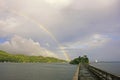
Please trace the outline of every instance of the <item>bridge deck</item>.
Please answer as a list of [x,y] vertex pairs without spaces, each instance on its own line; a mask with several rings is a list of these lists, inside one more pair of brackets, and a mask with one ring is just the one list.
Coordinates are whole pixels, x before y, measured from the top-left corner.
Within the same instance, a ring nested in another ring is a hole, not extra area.
[[96,80],[95,76],[90,72],[89,71],[84,65],[81,65],[80,68],[79,76],[79,80]]
[[[120,80],[120,77],[112,74],[99,69],[92,66],[83,64],[79,64],[76,72],[73,78],[73,80]],[[88,71],[88,69],[89,69],[89,70]]]

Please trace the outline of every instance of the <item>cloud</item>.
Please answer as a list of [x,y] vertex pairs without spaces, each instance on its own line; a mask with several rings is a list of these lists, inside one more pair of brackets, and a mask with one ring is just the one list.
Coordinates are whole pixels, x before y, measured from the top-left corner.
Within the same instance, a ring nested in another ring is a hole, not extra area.
[[12,17],[9,18],[3,21],[1,19],[0,23],[2,30],[8,30],[6,31],[11,30],[15,29],[15,27],[17,27],[16,19]]
[[68,49],[82,49],[87,50],[97,48],[102,46],[106,44],[104,43],[108,43],[110,40],[110,38],[106,35],[96,34],[91,35],[90,37],[86,37],[86,38],[80,41],[75,42],[71,43],[69,43],[65,46],[68,46],[64,48]]
[[[79,36],[80,37],[83,38],[83,36],[88,36],[89,34],[93,34],[95,31],[99,33],[111,32],[110,29],[111,29],[112,31],[117,29],[115,28],[120,25],[115,21],[113,23],[113,17],[115,17],[115,13],[114,9],[116,8],[117,0],[110,0],[112,1],[106,0],[102,0],[98,1],[94,0],[91,1],[87,0],[74,1],[72,0],[44,0],[46,1],[38,0],[25,0],[27,1],[21,0],[16,2],[15,0],[10,0],[12,1],[6,1],[9,10],[14,10],[22,15],[24,15],[32,19],[46,27],[49,31],[53,33],[55,36],[60,42],[61,43],[74,40],[77,40]],[[58,7],[62,7],[60,11],[58,8],[54,8],[54,7],[56,3]],[[109,27],[112,27],[108,29],[105,29]],[[72,35],[73,39],[70,39]],[[30,25],[23,25],[25,26],[29,26]],[[12,4],[15,2],[17,4]],[[28,24],[31,22],[29,20],[29,22]],[[25,19],[24,17],[21,18]],[[87,29],[90,28],[90,30]],[[52,8],[51,6],[52,4]],[[18,16],[20,16],[19,14]],[[51,5],[48,5],[49,4]]]
[[[8,11],[14,11],[18,13],[19,15],[19,13],[23,15],[25,15],[31,18],[32,19],[34,19],[41,24],[46,25],[46,24],[49,25],[52,23],[52,24],[55,23],[57,18],[61,19],[59,18],[61,18],[60,11],[59,9],[55,7],[56,8],[52,7],[51,8],[51,4],[50,6],[48,0],[47,2],[44,0],[45,1],[41,0],[24,0],[26,1],[22,0],[16,2],[16,0],[12,0],[10,1],[6,1],[6,5],[8,6]],[[65,2],[62,0],[63,1],[59,0],[57,0],[60,2]],[[51,1],[53,0],[49,0]],[[14,4],[15,3],[17,4]]]
[[53,57],[57,57],[55,54],[48,50],[40,46],[41,45],[37,42],[35,42],[31,39],[26,39],[17,35],[16,35],[12,37],[10,41],[6,41],[6,42],[0,44],[0,49],[6,51],[10,53],[19,54],[31,55],[38,56]]
[[15,18],[13,17],[6,17],[8,18],[1,19],[0,22],[0,37],[3,37],[8,35],[13,34],[17,31],[15,30],[18,29],[19,25],[23,24]]
[[110,0],[112,1],[106,0],[99,0],[101,1],[95,0],[90,1],[88,0],[81,0],[77,1],[73,1],[71,5],[67,7],[62,9],[60,15],[62,15],[60,19],[59,18],[55,21],[56,23],[53,22],[52,28],[51,25],[47,26],[46,27],[55,34],[55,35],[61,43],[66,41],[67,43],[68,41],[70,42],[74,40],[74,41],[80,39],[81,39],[86,36],[94,34],[95,32],[98,33],[107,33],[116,32],[117,29],[118,31],[119,24],[118,19],[120,19],[120,18],[117,17],[120,15],[116,13],[119,11],[117,7],[117,0]]
[[48,43],[45,44],[47,45],[45,46],[50,47],[50,44]]
[[[58,46],[52,38],[36,24],[42,24],[48,31],[52,33],[52,34],[59,42],[61,44],[65,45],[65,47],[72,48],[77,48],[84,49],[86,48],[93,51],[91,52],[90,53],[90,57],[94,51],[102,47],[107,43],[111,45],[112,47],[111,41],[117,39],[119,38],[120,30],[120,17],[119,0],[68,0],[18,0],[20,1],[12,0],[0,0],[0,38],[7,38],[14,35],[18,35],[22,37],[22,38],[29,39],[29,38],[36,42],[39,42],[40,46],[46,48],[46,49],[51,48],[51,49],[58,48]],[[107,49],[108,46],[105,47],[107,48],[99,51],[104,52],[106,52],[102,50],[106,50],[110,51]],[[113,48],[113,52],[116,49],[111,47],[111,51]],[[70,56],[74,56],[74,54],[70,54]],[[119,48],[118,50],[115,52],[119,52]],[[76,53],[76,56],[80,55]],[[112,36],[110,39],[109,36]],[[114,39],[111,40],[111,38],[114,38]],[[117,36],[115,37],[115,35],[119,35]],[[56,52],[60,52],[58,51],[56,50]],[[101,56],[104,54],[100,54]],[[113,43],[116,42],[115,40]],[[77,52],[80,53],[80,51]],[[13,12],[15,11],[16,13]],[[94,59],[94,54],[93,57]]]
[[116,0],[109,0],[111,1],[107,0],[90,0],[92,1],[86,0],[81,0],[77,1],[74,1],[73,8],[79,10],[87,10],[85,9],[89,10],[93,10],[100,9],[96,11],[103,10],[104,12],[104,9],[108,9],[112,6],[118,1]]
[[[33,22],[32,20],[28,20],[27,18],[27,21],[24,17],[18,16],[11,14],[8,13],[5,17],[1,18],[0,19],[0,37],[10,37],[14,35],[19,35],[23,37],[29,38],[33,38],[32,39],[40,42],[41,43],[47,44],[46,43],[46,42],[50,43],[52,42],[53,44],[54,40],[48,35],[50,34],[48,34],[42,29],[41,28],[38,22]],[[0,17],[2,16],[1,14]],[[44,39],[46,40],[43,40]]]
[[53,7],[59,9],[64,8],[68,6],[72,3],[72,0],[44,0]]
[[[114,40],[110,41],[108,44],[101,46],[103,47],[99,47],[95,49],[86,51],[87,55],[89,56],[90,60],[94,61],[96,59],[100,61],[120,61],[120,57],[119,59],[120,55],[120,50],[119,49],[120,41],[115,41]],[[94,57],[93,58],[93,56],[94,56]]]
[[106,42],[107,44],[110,40],[110,38],[106,35],[95,34],[91,36],[92,37],[88,39],[86,43],[83,44],[89,48],[97,48],[97,47],[105,45]]
[[3,11],[3,9],[5,6],[5,1],[4,0],[0,0],[0,11]]

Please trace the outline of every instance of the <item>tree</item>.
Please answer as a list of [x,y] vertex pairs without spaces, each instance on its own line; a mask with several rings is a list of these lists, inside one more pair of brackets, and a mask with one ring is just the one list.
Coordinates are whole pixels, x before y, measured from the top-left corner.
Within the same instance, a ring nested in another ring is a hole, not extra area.
[[63,60],[51,57],[35,56],[31,56],[21,55],[16,55],[10,54],[6,52],[0,50],[0,62],[21,62],[19,63],[23,62],[27,63],[25,62],[40,62],[45,63],[50,62],[48,63],[52,62],[50,63],[55,62],[65,62],[67,61]]
[[86,64],[87,63],[88,64],[89,63],[89,59],[88,59],[87,55],[82,56],[84,57],[78,56],[80,57],[73,59],[74,60],[70,61],[70,64],[74,64],[85,63]]

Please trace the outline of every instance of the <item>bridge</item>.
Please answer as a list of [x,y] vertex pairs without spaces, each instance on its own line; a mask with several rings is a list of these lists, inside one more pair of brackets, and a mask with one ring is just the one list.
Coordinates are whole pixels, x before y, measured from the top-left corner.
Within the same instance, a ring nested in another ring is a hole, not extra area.
[[73,80],[120,80],[120,76],[117,76],[113,74],[107,72],[97,68],[90,65],[83,64],[79,64],[76,72],[73,78]]

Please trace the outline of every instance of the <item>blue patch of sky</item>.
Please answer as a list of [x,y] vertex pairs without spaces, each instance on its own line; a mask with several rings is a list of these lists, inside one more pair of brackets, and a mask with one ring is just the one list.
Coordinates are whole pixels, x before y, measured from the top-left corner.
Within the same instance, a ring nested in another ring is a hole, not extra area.
[[0,43],[3,43],[9,39],[5,37],[0,37]]
[[113,35],[110,35],[109,38],[111,38],[113,40],[120,40],[120,36],[116,35],[117,36]]
[[111,39],[116,40],[120,40],[120,36],[118,37],[115,36]]

